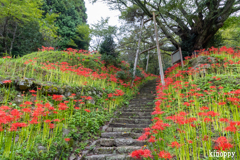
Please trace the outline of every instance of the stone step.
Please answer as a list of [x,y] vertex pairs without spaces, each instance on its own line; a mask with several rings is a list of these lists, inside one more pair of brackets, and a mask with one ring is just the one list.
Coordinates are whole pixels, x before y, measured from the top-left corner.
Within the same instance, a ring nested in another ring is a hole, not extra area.
[[156,105],[153,103],[139,103],[141,102],[137,103],[131,103],[131,102],[126,106],[129,107],[152,107]]
[[121,138],[111,139],[105,138],[101,138],[100,141],[100,146],[105,147],[112,147],[116,146],[114,147],[125,146],[141,146],[146,145],[146,141],[138,141],[137,139],[127,138]]
[[151,113],[153,112],[132,112],[128,111],[128,112],[121,113],[121,115],[120,113],[117,115],[122,116],[120,115],[128,116],[151,116]]
[[152,123],[150,119],[144,120],[146,119],[136,119],[122,118],[115,118],[112,122],[112,123],[116,123],[131,124],[151,124]]
[[123,114],[118,117],[119,118],[123,118],[136,119],[149,119],[149,120],[153,117],[151,115],[147,116],[138,116],[134,115],[132,116],[128,116]]
[[130,124],[116,123],[113,123],[109,124],[109,127],[117,127],[132,128],[144,128],[149,127],[149,124]]
[[154,102],[152,101],[155,99],[148,99],[138,98],[134,98],[134,99],[130,101],[130,103],[135,102],[148,103]]
[[124,128],[112,127],[108,127],[106,130],[106,132],[124,132],[139,133],[143,133],[143,128]]
[[119,147],[99,147],[95,148],[92,152],[94,153],[92,154],[129,154],[133,151],[136,150],[141,149],[141,146],[121,146]]
[[121,154],[102,154],[100,155],[93,155],[87,156],[84,158],[82,159],[85,160],[137,160],[133,158],[132,159],[129,155]]
[[154,109],[140,108],[135,107],[133,108],[123,108],[122,111],[125,112],[125,111],[128,112],[153,112],[154,110]]
[[150,109],[154,110],[155,106],[154,108],[154,105],[146,105],[148,104],[140,105],[141,104],[134,106],[126,106],[121,109]]
[[105,132],[101,134],[101,138],[113,138],[111,139],[120,138],[129,138],[138,139],[142,134],[143,133],[138,133],[124,132]]

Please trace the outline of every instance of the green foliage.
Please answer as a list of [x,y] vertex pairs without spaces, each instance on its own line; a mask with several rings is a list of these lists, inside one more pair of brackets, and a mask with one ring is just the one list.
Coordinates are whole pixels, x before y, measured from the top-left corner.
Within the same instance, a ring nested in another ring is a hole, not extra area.
[[115,26],[111,26],[108,24],[109,18],[108,16],[106,19],[101,18],[101,20],[97,23],[92,25],[91,32],[90,36],[95,39],[95,44],[94,46],[90,46],[94,48],[94,50],[98,50],[101,42],[104,37],[108,35],[116,35],[117,31],[117,27]]
[[42,0],[25,0],[21,1],[17,0],[1,0],[0,10],[1,10],[0,14],[0,18],[9,18],[11,17],[15,19],[13,20],[16,20],[24,22],[28,22],[36,18],[40,18],[42,15],[42,11],[38,8],[41,6],[42,2]]
[[[75,48],[88,49],[86,43],[86,41],[88,45],[89,39],[87,35],[88,40],[83,38],[85,37],[84,33],[83,35],[81,34],[85,32],[80,31],[81,27],[79,29],[79,25],[82,25],[86,23],[87,18],[85,5],[83,0],[76,1],[74,0],[67,0],[69,1],[61,0],[44,0],[44,4],[42,8],[44,10],[44,14],[43,14],[46,18],[47,14],[50,14],[55,13],[59,14],[55,22],[56,27],[58,27],[57,34],[62,37],[61,40],[58,45],[61,46],[61,49],[71,48]],[[85,42],[81,40],[84,39]]]
[[91,31],[88,25],[86,24],[82,24],[84,25],[78,25],[76,29],[76,36],[75,34],[74,40],[78,46],[79,48],[88,49],[89,45],[89,43],[91,39],[90,35]]
[[127,8],[127,9],[121,12],[121,16],[118,18],[125,20],[127,20],[125,21],[132,23],[130,22],[135,22],[136,18],[141,18],[144,14],[140,7],[136,5],[134,5]]
[[125,71],[121,70],[122,71],[118,71],[116,74],[117,76],[116,77],[122,80],[127,81],[125,80],[131,79],[131,75],[130,72]]
[[108,66],[106,65],[112,64],[116,66],[118,63],[117,64],[119,52],[116,52],[116,45],[111,35],[108,35],[104,37],[104,41],[101,43],[100,48],[100,54],[102,54],[101,59],[105,61],[105,65]]
[[43,44],[44,46],[44,40],[43,35],[39,32],[40,28],[39,23],[35,21],[31,21],[31,22],[21,27],[19,27],[19,32],[22,33],[20,36],[16,37],[15,42],[13,48],[12,55],[14,56],[18,56],[18,55],[22,56],[31,52],[34,51],[38,50],[39,47],[40,49]]
[[[28,28],[29,27],[31,22],[32,24],[33,30],[37,28],[36,23],[34,23],[40,19],[42,15],[42,11],[39,9],[42,4],[42,0],[25,0],[21,1],[17,0],[10,0],[12,1],[6,0],[1,0],[0,11],[1,9],[0,16],[0,29],[1,27],[0,34],[3,36],[0,40],[0,52],[4,52],[10,54],[11,54],[14,46],[15,39],[21,35],[28,34],[19,31],[25,27],[25,24]],[[26,40],[24,36],[23,41]]]
[[235,47],[240,45],[240,16],[234,16],[229,18],[224,22],[224,23],[223,27],[220,29],[219,30],[210,41],[209,46],[208,44],[209,49],[211,46],[218,47],[224,46],[229,47]]
[[41,33],[44,40],[44,46],[56,46],[57,44],[57,40],[58,42],[60,37],[57,36],[57,29],[59,28],[54,25],[54,20],[55,22],[58,16],[59,18],[59,14],[53,13],[50,15],[48,12],[43,20],[42,18],[39,22],[40,29],[39,32]]

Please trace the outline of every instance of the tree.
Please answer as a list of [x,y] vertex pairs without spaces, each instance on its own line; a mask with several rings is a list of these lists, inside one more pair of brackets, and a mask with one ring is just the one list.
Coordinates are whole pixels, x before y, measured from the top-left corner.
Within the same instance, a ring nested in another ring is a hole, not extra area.
[[[183,53],[188,54],[195,50],[201,49],[206,47],[211,39],[218,30],[222,27],[224,23],[230,15],[240,10],[240,1],[238,0],[178,0],[143,0],[145,1],[137,0],[103,0],[106,2],[114,9],[118,9],[122,11],[138,6],[142,11],[148,18],[152,18],[152,11],[159,15],[157,19],[157,23],[162,32],[168,39],[175,48],[170,49],[173,50],[179,47],[177,46],[182,46]],[[93,0],[94,2],[98,0]]]
[[104,39],[105,36],[111,36],[109,35],[113,36],[112,35],[116,37],[117,37],[117,33],[118,29],[116,26],[110,26],[108,23],[110,17],[108,17],[105,19],[103,18],[95,24],[92,25],[91,30],[91,36],[93,40],[93,43],[91,47],[92,49],[98,51],[100,45]]
[[91,29],[90,31],[89,25],[85,24],[81,25],[78,25],[76,29],[76,34],[74,38],[73,38],[75,42],[78,46],[79,48],[88,49],[90,44],[89,43],[91,39],[90,35],[91,33]]
[[1,0],[0,9],[1,10],[0,14],[0,18],[1,22],[0,25],[1,31],[0,29],[1,40],[1,44],[3,52],[11,54],[16,37],[17,33],[19,27],[21,27],[28,22],[35,20],[40,18],[42,14],[41,15],[42,11],[38,8],[41,6],[41,0],[21,0],[23,1],[15,0]]
[[117,59],[119,54],[116,50],[116,45],[114,41],[112,36],[111,35],[107,35],[104,37],[104,41],[103,41],[100,46],[100,50],[99,52],[102,56],[101,55],[101,59],[105,61],[105,66],[110,65],[108,64],[112,64],[116,66],[117,64]]
[[56,27],[58,27],[57,33],[61,38],[61,40],[58,45],[61,46],[61,49],[65,49],[70,47],[72,48],[76,48],[87,49],[88,45],[87,45],[83,43],[87,43],[80,40],[83,35],[79,35],[79,28],[78,26],[86,24],[87,20],[87,16],[86,11],[84,0],[44,0],[44,3],[42,8],[44,11],[43,15],[46,16],[47,14],[51,14],[50,15],[54,13],[59,14],[55,22]]

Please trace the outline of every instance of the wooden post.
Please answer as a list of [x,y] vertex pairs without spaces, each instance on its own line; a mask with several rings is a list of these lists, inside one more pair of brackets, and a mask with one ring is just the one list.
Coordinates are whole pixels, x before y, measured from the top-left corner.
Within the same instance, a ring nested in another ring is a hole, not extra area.
[[149,52],[148,50],[147,60],[146,69],[146,73],[148,69],[149,59]]
[[133,86],[133,85],[135,78],[137,63],[140,49],[141,37],[143,35],[141,35],[143,27],[143,20],[144,22],[143,18],[142,18],[140,30],[139,36],[138,45],[136,53],[134,66],[133,73],[133,77],[131,85],[132,88]]
[[153,12],[154,25],[155,31],[156,40],[157,50],[158,55],[159,67],[161,80],[163,87],[165,85],[164,76],[164,74],[162,64],[161,56],[160,49],[158,41],[158,35],[156,23],[155,13]]
[[182,68],[184,66],[183,63],[183,59],[182,54],[181,47],[179,47],[179,50],[181,61]]

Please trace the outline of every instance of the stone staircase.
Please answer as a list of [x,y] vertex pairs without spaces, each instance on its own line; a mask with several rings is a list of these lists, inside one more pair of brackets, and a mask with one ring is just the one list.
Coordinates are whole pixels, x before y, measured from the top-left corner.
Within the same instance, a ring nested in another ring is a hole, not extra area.
[[151,124],[151,114],[154,108],[155,90],[156,84],[156,80],[150,81],[142,87],[139,94],[134,98],[130,101],[129,105],[122,108],[110,122],[104,133],[101,134],[101,138],[93,143],[89,148],[89,149],[86,153],[86,155],[81,158],[84,160],[130,160],[134,159],[128,155],[133,151],[139,149],[147,143],[143,141],[137,141],[138,137],[142,135],[143,129],[147,127]]

